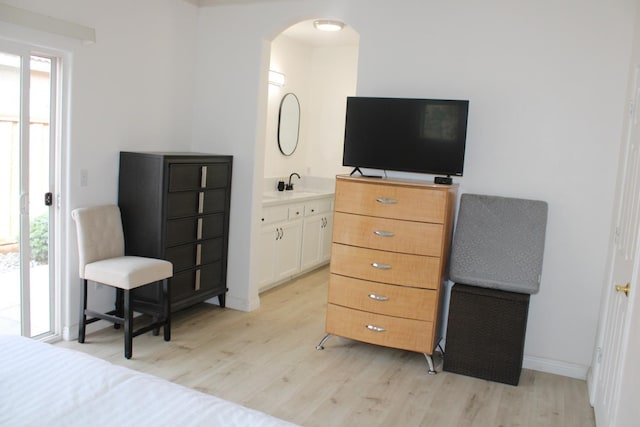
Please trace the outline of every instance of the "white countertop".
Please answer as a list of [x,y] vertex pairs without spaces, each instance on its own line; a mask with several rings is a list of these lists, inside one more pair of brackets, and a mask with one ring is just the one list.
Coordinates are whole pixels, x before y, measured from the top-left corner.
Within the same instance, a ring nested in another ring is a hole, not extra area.
[[270,206],[284,204],[298,201],[302,202],[315,199],[330,197],[334,195],[333,191],[309,189],[299,189],[301,190],[277,191],[267,191],[262,194],[262,202],[263,206]]

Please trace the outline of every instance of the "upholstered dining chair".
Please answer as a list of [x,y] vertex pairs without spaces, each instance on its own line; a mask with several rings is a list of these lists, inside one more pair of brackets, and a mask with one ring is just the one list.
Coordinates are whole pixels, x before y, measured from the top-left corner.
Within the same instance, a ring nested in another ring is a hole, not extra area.
[[[132,358],[132,338],[152,330],[156,336],[159,332],[159,328],[163,327],[164,341],[170,341],[171,312],[170,307],[170,292],[168,280],[173,274],[173,264],[167,261],[152,258],[133,256],[125,256],[125,245],[120,208],[115,205],[98,206],[78,208],[72,211],[72,217],[75,221],[76,225],[79,259],[79,276],[81,280],[81,304],[78,342],[84,343],[87,324],[102,320],[112,322],[117,327],[124,325],[124,354],[127,359]],[[153,284],[159,281],[163,281],[161,303],[149,312],[152,316],[151,323],[137,329],[133,330],[133,320],[132,289]],[[87,288],[88,280],[116,288],[116,309],[105,313],[97,312],[87,308]]]

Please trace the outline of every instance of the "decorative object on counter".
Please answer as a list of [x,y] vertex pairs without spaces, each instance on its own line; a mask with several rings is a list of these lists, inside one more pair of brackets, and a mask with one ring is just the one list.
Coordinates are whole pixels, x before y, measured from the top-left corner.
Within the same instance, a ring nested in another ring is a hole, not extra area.
[[294,93],[288,93],[283,96],[280,106],[278,124],[278,145],[280,150],[283,155],[288,156],[292,155],[296,149],[299,138],[300,116],[300,107],[298,99]]
[[285,189],[285,184],[284,180],[279,180],[277,184],[277,190],[280,191],[284,191]]

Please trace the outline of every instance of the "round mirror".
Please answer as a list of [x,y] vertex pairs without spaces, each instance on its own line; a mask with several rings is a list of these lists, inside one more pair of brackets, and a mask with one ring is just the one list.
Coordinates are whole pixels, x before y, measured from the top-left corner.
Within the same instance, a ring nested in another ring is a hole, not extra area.
[[296,149],[298,142],[300,118],[300,108],[298,98],[292,93],[288,93],[284,95],[280,104],[278,128],[278,143],[281,153],[286,156],[290,156]]

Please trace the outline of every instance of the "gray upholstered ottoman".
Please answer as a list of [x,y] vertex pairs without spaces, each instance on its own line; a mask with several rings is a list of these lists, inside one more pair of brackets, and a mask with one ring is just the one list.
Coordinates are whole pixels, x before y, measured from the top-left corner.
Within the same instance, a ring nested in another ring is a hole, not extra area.
[[452,249],[449,276],[452,281],[470,285],[535,295],[539,289],[542,266],[547,218],[548,203],[541,201],[471,194],[462,194]]
[[461,374],[514,385],[518,384],[521,371],[530,294],[539,292],[547,217],[547,202],[530,200],[470,194],[462,194],[461,201],[450,261],[450,279],[457,283],[452,287],[446,338],[446,355],[444,361],[444,370]]

